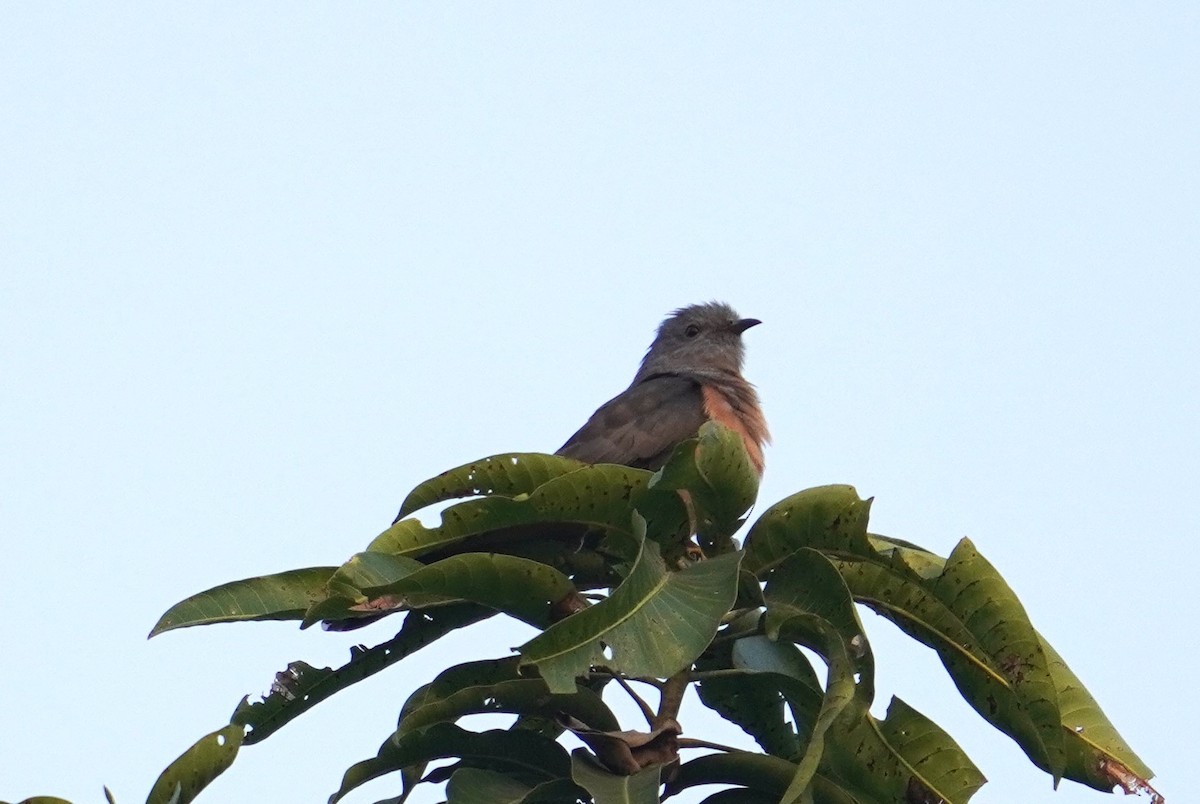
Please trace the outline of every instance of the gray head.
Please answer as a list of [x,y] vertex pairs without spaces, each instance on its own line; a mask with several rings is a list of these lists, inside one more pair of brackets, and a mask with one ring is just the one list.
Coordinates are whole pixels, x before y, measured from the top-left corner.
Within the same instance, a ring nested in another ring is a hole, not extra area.
[[655,374],[664,373],[740,373],[743,361],[744,349],[741,336],[744,331],[760,323],[758,319],[742,318],[726,303],[710,302],[681,308],[673,312],[660,326],[635,378],[635,382]]

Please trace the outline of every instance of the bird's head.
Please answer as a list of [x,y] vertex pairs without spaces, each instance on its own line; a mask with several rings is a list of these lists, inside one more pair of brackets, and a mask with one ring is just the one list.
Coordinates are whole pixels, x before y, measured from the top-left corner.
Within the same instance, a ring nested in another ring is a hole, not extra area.
[[740,373],[744,354],[742,332],[762,322],[752,318],[741,318],[728,304],[716,302],[686,306],[676,310],[661,324],[637,374],[637,380],[659,373],[716,372]]

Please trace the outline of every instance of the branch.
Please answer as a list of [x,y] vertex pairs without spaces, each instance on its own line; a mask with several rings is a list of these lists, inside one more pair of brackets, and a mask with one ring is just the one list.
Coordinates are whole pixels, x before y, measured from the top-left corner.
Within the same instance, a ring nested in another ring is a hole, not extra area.
[[652,728],[659,728],[673,721],[677,722],[677,718],[684,695],[690,683],[690,668],[685,668],[668,679],[663,686],[658,713],[651,723]]
[[729,753],[745,753],[744,749],[734,747],[712,742],[706,740],[680,737],[677,741],[679,748],[706,748],[713,749]]
[[644,699],[639,696],[622,676],[618,674],[613,674],[613,678],[635,702],[642,713],[648,724],[652,729],[655,728],[655,714],[653,710]]

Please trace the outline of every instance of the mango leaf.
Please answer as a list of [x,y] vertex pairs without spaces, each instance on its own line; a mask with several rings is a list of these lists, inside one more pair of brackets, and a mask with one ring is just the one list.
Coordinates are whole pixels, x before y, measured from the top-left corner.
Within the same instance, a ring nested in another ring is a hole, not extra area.
[[[1019,706],[999,663],[991,656],[974,656],[981,668],[974,675],[966,666],[973,660],[967,656],[956,659],[952,655],[970,642],[970,634],[957,623],[954,613],[939,610],[931,595],[911,588],[914,573],[922,581],[933,581],[945,572],[947,561],[901,540],[872,535],[874,549],[894,559],[888,570],[870,570],[854,564],[853,575],[846,575],[853,585],[873,590],[861,600],[897,624],[902,630],[938,651],[949,669],[962,678],[959,687],[987,687],[987,695],[974,694],[987,702],[975,707],[991,722],[1006,716],[1012,721],[1001,726],[1002,730],[1021,728],[1019,716],[1010,713]],[[1133,790],[1140,789],[1153,774],[1120,736],[1089,693],[1050,644],[1039,634],[1036,634],[1059,701],[1065,753],[1064,777],[1107,792],[1120,783],[1131,781],[1122,774],[1109,772],[1114,763],[1134,776]]]
[[383,587],[401,580],[426,566],[423,562],[405,556],[374,552],[362,552],[354,555],[335,571],[329,582],[353,589],[361,595],[368,595],[370,591]]
[[[355,764],[346,771],[340,789],[329,798],[329,804],[334,804],[354,789],[367,782],[398,770],[444,758],[461,758],[460,767],[472,767],[499,772],[532,786],[569,777],[571,764],[566,751],[554,741],[532,732],[493,730],[481,733],[471,732],[449,723],[439,723],[422,730],[390,738],[382,744],[376,757]],[[406,783],[404,792],[398,801],[404,801],[414,788]]]
[[768,794],[749,790],[745,788],[733,788],[719,791],[705,798],[700,804],[777,804],[778,799]]
[[579,461],[561,456],[536,453],[507,453],[478,460],[449,470],[421,483],[409,493],[403,502],[395,521],[399,521],[414,512],[439,502],[471,496],[488,496],[497,495],[511,497],[529,493],[549,480],[586,466]]
[[370,623],[402,607],[378,605],[372,607],[369,598],[360,590],[387,584],[401,579],[426,566],[421,561],[404,556],[379,553],[362,552],[356,554],[335,571],[326,584],[326,595],[311,606],[305,614],[301,623],[302,630],[322,620],[328,630],[340,630]]
[[194,800],[205,787],[228,768],[233,762],[243,741],[244,729],[238,725],[230,725],[206,735],[196,742],[162,772],[152,788],[146,804],[185,804]]
[[326,585],[336,568],[332,567],[313,567],[251,578],[223,584],[192,596],[172,606],[159,620],[148,637],[179,628],[223,622],[255,620],[300,620],[312,605],[326,596]]
[[475,768],[465,767],[457,770],[451,775],[446,789],[448,804],[575,804],[582,801],[589,801],[586,791],[567,779],[556,780],[533,786],[525,784],[499,773]]
[[950,802],[966,802],[987,780],[952,738],[932,721],[897,697],[892,697],[884,720],[870,719],[877,729],[880,736],[901,758],[913,772],[913,778],[920,780],[922,789],[929,794],[926,799]]
[[661,766],[651,766],[632,775],[614,774],[603,767],[583,748],[571,752],[571,778],[591,794],[595,804],[658,804],[661,773]]
[[[991,659],[992,669],[998,671],[1037,730],[1038,741],[1021,744],[1035,763],[1052,774],[1056,782],[1061,778],[1065,764],[1064,737],[1057,693],[1041,643],[1018,598],[992,565],[980,555],[968,539],[962,539],[952,552],[941,576],[926,585],[969,629],[975,640],[969,643]],[[957,653],[947,652],[942,659],[957,683],[979,666]],[[977,709],[987,706],[979,687],[960,688]],[[960,665],[971,670],[955,672]]]
[[805,548],[793,553],[772,575],[765,589],[767,635],[775,640],[781,637],[800,642],[819,652],[828,664],[828,675],[822,702],[791,783],[781,798],[781,802],[800,802],[811,784],[824,754],[826,733],[851,702],[858,698],[858,705],[849,720],[861,719],[869,707],[873,696],[873,660],[848,588],[833,564],[817,551]]
[[[717,800],[731,804],[757,802],[767,797],[773,802],[778,802],[794,776],[796,768],[794,763],[774,756],[734,751],[726,753],[702,756],[682,764],[666,788],[664,800],[687,788],[701,785],[726,784],[738,785],[729,795]],[[802,804],[880,804],[881,799],[861,798],[843,788],[836,782],[818,773],[814,778],[811,786],[801,797]]]
[[599,695],[585,687],[577,687],[569,694],[552,694],[542,679],[519,677],[517,656],[504,659],[463,663],[444,670],[436,679],[413,694],[402,709],[397,732],[397,736],[426,728],[434,723],[449,722],[470,714],[503,712],[552,718],[566,714],[596,729],[619,729],[618,720]]
[[773,801],[779,801],[795,774],[796,766],[793,762],[770,755],[738,751],[732,751],[701,756],[683,763],[667,783],[663,796],[665,800],[691,787],[704,785],[721,784],[734,785],[754,792],[774,796]]
[[746,537],[743,567],[762,579],[799,549],[805,547],[816,549],[833,557],[846,550],[858,556],[869,550],[866,529],[871,500],[860,500],[853,486],[831,485],[804,490],[771,506],[754,524]]
[[532,788],[528,785],[497,772],[467,767],[456,770],[451,776],[446,788],[447,804],[518,804],[523,801]]
[[[1154,775],[1115,730],[1091,696],[1053,648],[1039,633],[1038,639],[1058,696],[1064,735],[1065,764],[1063,776],[1106,792],[1120,784],[1131,792],[1153,789],[1145,782]],[[912,588],[912,575],[918,579],[916,585],[939,578],[946,570],[946,560],[905,541],[874,534],[870,537],[873,548],[881,555],[893,559],[886,569],[870,570],[856,564],[847,578],[853,586],[876,590],[859,599],[896,623],[903,630],[943,654],[951,653],[969,642],[969,633],[956,625],[954,614],[939,611],[928,593]],[[1018,705],[1002,673],[980,671],[980,683],[990,688],[987,711],[979,710],[990,721]],[[963,676],[971,674],[961,666],[967,659],[947,663],[944,655],[942,660]],[[971,686],[970,679],[965,678],[960,686]],[[990,657],[977,658],[985,666]]]
[[[359,568],[368,567],[378,571],[380,565],[397,559],[415,564],[411,571],[388,574],[376,571],[367,574],[360,569],[347,572],[345,577],[372,584],[358,587],[356,596],[368,600],[386,600],[392,608],[419,608],[463,601],[477,603],[507,614],[537,627],[544,627],[551,622],[553,605],[576,593],[575,587],[567,577],[557,570],[537,561],[496,553],[468,553],[451,556],[426,566],[402,556],[366,553],[352,559]],[[326,603],[309,613],[306,622],[335,616]]]
[[[936,562],[907,548],[891,548],[881,555],[872,548],[860,556],[848,556],[837,563],[856,599],[896,623],[903,631],[936,650],[962,695],[983,717],[1017,742],[1036,765],[1058,777],[1065,771],[1064,736],[1056,689],[1042,645],[1015,595],[991,565],[977,553],[969,541],[963,540],[935,576]],[[910,569],[906,562],[917,558],[920,571]]]
[[730,538],[743,524],[747,513],[756,500],[760,478],[751,463],[742,438],[728,427],[710,421],[702,426],[696,438],[685,441],[675,449],[665,465],[654,475],[648,486],[653,489],[687,491],[695,520],[693,529],[709,553],[720,553],[733,548]]
[[473,551],[508,551],[503,549],[514,541],[553,538],[558,530],[578,542],[579,535],[590,530],[624,538],[627,544],[637,545],[630,524],[631,511],[636,508],[647,521],[649,532],[661,539],[675,538],[686,530],[687,514],[682,502],[675,493],[646,490],[651,473],[638,469],[613,465],[586,465],[580,469],[552,478],[520,498],[486,497],[453,505],[442,512],[440,525],[429,529],[414,519],[403,519],[381,534],[368,547],[369,551],[415,556],[452,549],[471,538]]
[[[793,644],[771,640],[763,635],[754,635],[733,640],[719,636],[696,664],[697,671],[722,671],[721,675],[704,678],[698,683],[698,694],[704,704],[744,730],[768,753],[793,761],[800,759],[822,702],[823,690],[809,661]],[[785,704],[790,708],[795,728],[785,718]]]
[[[1056,692],[1041,647],[1019,601],[991,566],[965,541],[939,572],[936,557],[909,544],[866,534],[869,501],[860,501],[851,486],[808,489],[773,506],[754,527],[747,539],[747,562],[762,575],[786,561],[787,551],[809,546],[836,560],[856,600],[901,623],[905,607],[918,606],[932,621],[924,624],[919,616],[909,633],[935,647],[941,644],[940,656],[965,698],[993,724],[1014,738],[1036,764],[1060,778],[1065,760]],[[947,638],[939,640],[934,636],[942,627]],[[994,690],[996,679],[1004,689]]]
[[[642,548],[626,580],[607,598],[558,622],[519,648],[522,664],[535,665],[554,693],[573,692],[576,677],[586,673],[596,663],[633,676],[667,677],[690,665],[710,642],[736,594],[740,553],[732,553],[699,562],[680,572],[668,572],[655,542],[642,538]],[[645,523],[635,516],[634,533],[644,535]],[[605,645],[612,655],[605,656]]]
[[[1146,782],[1155,775],[1132,750],[1104,715],[1094,699],[1051,645],[1038,634],[1058,693],[1066,744],[1066,777],[1107,793],[1119,784],[1128,793],[1148,792],[1157,802],[1162,799]],[[1121,769],[1135,777],[1130,779]]]
[[408,613],[400,630],[394,638],[370,648],[353,647],[350,662],[335,670],[330,668],[315,668],[303,662],[294,662],[278,675],[270,693],[261,701],[250,703],[247,695],[237,707],[231,719],[231,723],[250,727],[244,742],[250,744],[261,741],[304,712],[336,693],[390,666],[453,631],[490,617],[495,612],[477,605],[462,604],[425,611]]
[[986,780],[961,749],[944,731],[897,699],[893,699],[888,718],[881,721],[866,712],[840,718],[828,734],[820,774],[839,790],[855,799],[867,802],[886,801],[940,801],[946,804],[961,804],[968,801]]

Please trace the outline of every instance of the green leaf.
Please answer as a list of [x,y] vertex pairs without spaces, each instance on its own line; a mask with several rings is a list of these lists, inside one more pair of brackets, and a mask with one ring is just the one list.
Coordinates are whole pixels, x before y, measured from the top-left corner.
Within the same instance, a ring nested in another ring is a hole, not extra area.
[[636,508],[647,521],[648,531],[657,538],[672,538],[686,529],[687,516],[682,502],[675,493],[646,490],[652,473],[628,467],[602,464],[589,465],[550,479],[525,496],[514,498],[495,496],[460,503],[443,510],[440,525],[429,529],[413,518],[401,520],[378,536],[367,548],[372,551],[414,556],[457,548],[465,540],[488,537],[482,545],[473,545],[468,549],[504,552],[514,542],[531,539],[545,540],[563,532],[577,543],[581,534],[591,530],[623,538],[628,544],[637,545],[630,524],[632,511]]
[[596,804],[658,804],[661,773],[661,766],[650,766],[632,775],[613,774],[598,763],[586,749],[579,748],[571,753],[571,771],[572,779],[591,794]]
[[1105,716],[1094,699],[1056,651],[1038,634],[1058,693],[1065,737],[1066,759],[1065,777],[1109,793],[1114,785],[1120,782],[1104,770],[1108,763],[1117,763],[1135,774],[1143,783],[1153,777],[1153,773],[1128,745]]
[[821,762],[820,776],[841,793],[864,802],[889,801],[941,801],[947,804],[964,804],[983,783],[983,777],[953,740],[933,723],[901,703],[902,713],[897,715],[893,698],[892,718],[880,722],[867,712],[851,709],[832,726],[826,738],[826,750]]
[[[1023,742],[1022,746],[1034,762],[1051,773],[1056,781],[1062,776],[1065,764],[1062,723],[1057,693],[1040,640],[1018,598],[992,565],[983,558],[968,539],[962,539],[952,552],[941,576],[930,584],[934,593],[961,618],[981,650],[992,660],[993,670],[998,671],[1016,697],[1019,706],[1037,730],[1038,742]],[[961,664],[973,674],[977,665],[957,652],[946,654],[943,659],[957,684],[965,675],[954,668]],[[974,687],[969,690],[977,709],[986,706],[986,697],[981,695],[982,688]],[[960,686],[965,696],[969,692]]]
[[397,521],[422,508],[448,500],[472,496],[487,496],[498,495],[512,497],[529,493],[549,480],[585,466],[579,461],[561,456],[536,453],[506,453],[471,462],[442,473],[420,484],[407,495],[396,518]]
[[552,718],[561,714],[569,715],[597,730],[615,730],[620,728],[617,719],[599,695],[587,688],[577,687],[569,694],[552,694],[542,679],[519,677],[517,657],[465,663],[446,669],[431,683],[413,694],[402,710],[397,735],[427,728],[434,723],[454,721],[466,715],[485,713],[508,713]]
[[405,556],[374,552],[362,552],[356,554],[335,571],[329,583],[338,584],[357,590],[361,596],[369,596],[370,592],[402,580],[426,566],[420,561]]
[[[1059,777],[1065,769],[1062,720],[1053,679],[1040,642],[1016,596],[990,564],[980,556],[968,540],[963,540],[935,575],[936,561],[909,548],[887,547],[881,555],[870,546],[861,555],[844,554],[838,565],[855,598],[894,622],[905,632],[936,650],[962,695],[984,718],[1016,741],[1037,766]],[[918,569],[912,569],[907,562],[915,560]]]
[[[388,599],[391,606],[419,608],[461,601],[474,602],[507,614],[537,627],[545,627],[552,620],[552,606],[575,592],[573,583],[558,570],[536,561],[498,553],[468,553],[451,556],[426,566],[401,556],[366,553],[356,557],[359,568],[399,559],[417,565],[410,571],[390,581],[377,571],[368,576],[359,569],[345,575],[372,584],[358,587],[359,595],[369,599]],[[305,621],[331,617],[330,608],[323,606],[308,615]],[[380,556],[384,562],[372,557]]]
[[[699,697],[704,704],[744,730],[768,753],[793,761],[800,758],[823,698],[823,691],[809,661],[793,644],[773,641],[762,635],[754,635],[733,640],[722,640],[719,635],[713,646],[695,663],[698,671],[743,671],[704,679],[698,683]],[[801,731],[800,736],[785,718],[785,703],[791,710],[793,720]]]
[[715,784],[733,785],[746,788],[752,791],[774,796],[773,800],[778,801],[790,783],[796,771],[795,763],[774,756],[748,752],[732,751],[701,756],[681,764],[677,771],[666,785],[664,800],[677,794],[690,787]]
[[[627,578],[608,598],[557,623],[519,648],[522,663],[535,665],[554,693],[573,692],[576,678],[598,663],[633,676],[667,677],[690,665],[710,642],[736,594],[739,552],[699,562],[680,572],[668,572],[655,542],[643,539],[641,551]],[[612,656],[604,655],[606,645]],[[638,525],[639,536],[645,526]]]
[[925,787],[946,802],[966,802],[987,780],[952,738],[932,721],[897,697],[892,697],[884,721],[871,720],[877,725],[880,736],[901,758]]
[[[329,804],[334,804],[354,789],[367,782],[398,770],[444,758],[461,758],[460,767],[474,767],[498,772],[531,785],[569,777],[571,764],[565,750],[554,741],[532,732],[494,730],[481,733],[471,732],[449,723],[441,723],[385,741],[376,757],[352,765],[344,775],[341,788],[329,798]],[[407,784],[402,800],[412,790]]]
[[369,597],[361,590],[395,582],[426,566],[420,561],[404,556],[381,553],[362,552],[356,554],[335,571],[327,583],[325,597],[315,602],[304,615],[301,625],[302,630],[320,621],[333,622],[352,621],[367,618],[367,622],[401,607],[388,608],[381,606],[371,607]]
[[767,794],[749,790],[745,788],[734,788],[719,791],[703,799],[702,804],[777,804],[778,799]]
[[220,585],[192,596],[172,606],[159,620],[150,633],[150,637],[173,629],[215,623],[254,620],[300,620],[309,607],[326,596],[326,585],[336,568],[330,567],[313,567],[246,579]]
[[744,568],[762,579],[799,549],[805,547],[814,548],[830,556],[846,551],[859,555],[869,548],[866,531],[870,500],[861,500],[852,486],[832,485],[804,490],[771,506],[754,524],[746,537]]
[[[780,801],[796,772],[796,765],[784,759],[768,755],[734,751],[703,756],[682,764],[667,786],[664,800],[690,787],[705,785],[726,784],[739,786],[730,793],[746,795],[744,799],[732,795],[720,801],[739,802],[757,802],[763,796],[769,796],[772,802]],[[804,804],[880,804],[891,799],[864,797],[848,790],[838,782],[818,772],[809,789],[798,799]]]
[[228,768],[233,762],[243,741],[244,729],[238,725],[230,725],[206,735],[196,742],[165,769],[156,781],[147,799],[147,804],[185,804],[194,800],[205,787]]
[[588,799],[585,791],[569,779],[563,779],[546,782],[532,787],[499,773],[475,768],[465,767],[456,770],[451,776],[447,788],[447,804],[569,804]]
[[284,673],[279,673],[269,695],[259,702],[250,703],[245,697],[232,715],[231,723],[248,726],[251,730],[244,740],[248,744],[261,741],[304,712],[336,693],[378,672],[423,648],[450,632],[490,617],[495,612],[469,603],[426,611],[407,613],[401,629],[394,638],[370,648],[352,647],[350,661],[336,670],[328,668],[315,668],[303,662],[293,662]]
[[765,589],[767,635],[773,638],[783,636],[818,651],[829,665],[823,700],[792,781],[781,798],[781,802],[799,802],[811,784],[824,754],[826,733],[851,702],[858,698],[857,711],[850,714],[856,720],[866,713],[873,697],[873,661],[848,588],[832,563],[815,550],[804,548],[794,554],[773,573]]
[[665,465],[651,479],[649,488],[687,491],[693,510],[696,534],[709,552],[723,552],[733,548],[729,538],[743,525],[745,516],[756,500],[759,484],[759,475],[750,462],[742,437],[730,429],[715,422],[709,422],[702,426],[697,437],[684,442],[675,449]]
[[1044,651],[1018,600],[996,572],[965,540],[947,562],[910,543],[866,534],[869,501],[861,501],[849,486],[808,489],[773,506],[755,525],[747,539],[746,566],[764,578],[801,546],[813,547],[835,561],[856,599],[896,622],[911,635],[936,649],[962,694],[986,719],[1014,738],[1036,764],[1059,778],[1065,770],[1066,757],[1056,688]]
[[[903,631],[936,650],[967,700],[989,721],[1023,745],[1032,757],[1042,736],[1006,675],[1004,658],[1010,651],[990,652],[977,642],[967,622],[969,611],[953,610],[938,594],[937,583],[947,568],[947,561],[908,542],[872,534],[871,545],[877,556],[838,563],[856,598],[897,624]],[[1107,792],[1119,781],[1103,769],[1110,763],[1118,763],[1144,781],[1153,774],[1123,740],[1085,688],[1041,634],[1036,635],[1059,702],[1065,761],[1062,776]],[[1019,605],[1006,604],[1007,610],[996,615],[1012,622],[1028,621]],[[1004,582],[989,564],[984,571],[990,585]],[[999,597],[1016,601],[1010,589]]]
[[521,804],[532,788],[528,785],[496,772],[467,767],[458,769],[451,776],[446,786],[447,804]]

